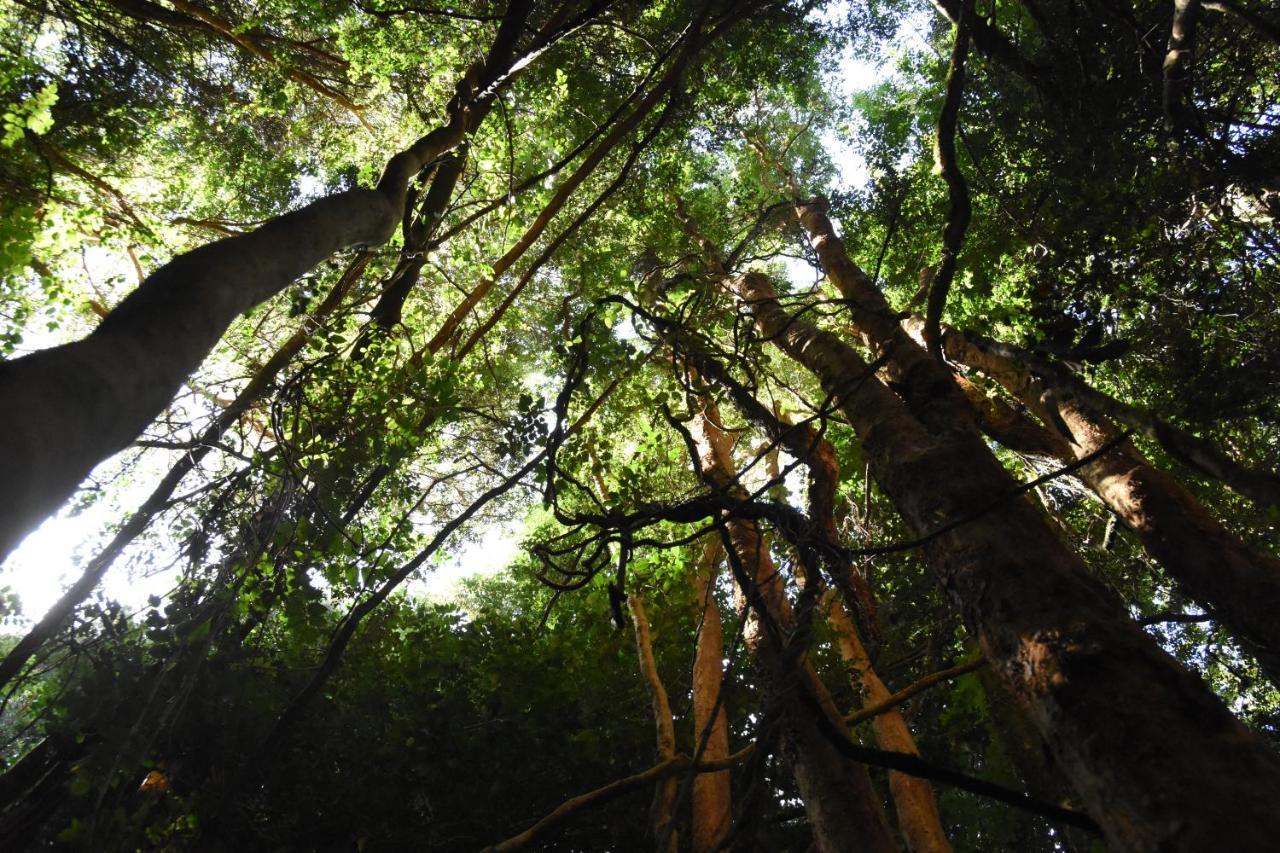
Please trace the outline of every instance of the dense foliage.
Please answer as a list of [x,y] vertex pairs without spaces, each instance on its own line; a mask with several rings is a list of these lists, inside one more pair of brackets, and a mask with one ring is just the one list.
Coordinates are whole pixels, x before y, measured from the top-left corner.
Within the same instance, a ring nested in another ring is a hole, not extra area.
[[[741,483],[758,503],[812,514],[806,465],[690,364],[691,340],[784,423],[807,423],[832,445],[841,472],[834,507],[843,546],[901,543],[914,535],[870,474],[865,449],[815,377],[764,339],[718,280],[752,269],[770,274],[786,309],[860,346],[841,298],[824,275],[792,202],[821,197],[854,259],[901,312],[924,312],[955,201],[934,149],[958,27],[971,39],[953,145],[973,209],[942,321],[1017,346],[1263,472],[1280,468],[1280,237],[1280,43],[1275,12],[1239,0],[1202,5],[1186,79],[1165,69],[1173,3],[1078,0],[711,3],[533,2],[525,36],[556,35],[505,78],[469,140],[419,174],[392,242],[330,259],[235,323],[197,374],[136,444],[98,467],[68,509],[107,520],[77,548],[77,572],[107,548],[113,577],[159,575],[172,589],[145,602],[99,586],[6,686],[0,714],[0,845],[8,849],[476,850],[522,831],[567,799],[655,765],[654,718],[623,596],[642,595],[682,754],[695,752],[692,666],[701,605],[693,580],[714,517],[673,511],[709,493],[688,426],[718,399]],[[492,44],[507,4],[232,0],[15,0],[0,7],[0,352],[7,358],[82,336],[166,259],[337,190],[375,183],[388,157],[446,120],[460,80]],[[1087,486],[1067,472],[1029,488],[1030,498],[1111,595],[1254,730],[1280,748],[1280,696],[1245,643],[1170,576]],[[926,761],[1076,808],[1081,804],[993,673],[983,668],[945,681],[900,706]],[[733,746],[763,745],[733,770],[734,842],[745,849],[807,850],[811,828],[776,738],[769,680],[754,662],[728,570],[711,593],[724,616],[725,707]],[[856,557],[878,611],[859,620],[875,669],[892,691],[982,653],[916,548]],[[943,826],[956,850],[1091,850],[1094,836],[960,788],[935,784]],[[1141,434],[1133,441],[1250,547],[1274,553],[1278,509],[1240,494]],[[763,516],[822,682],[843,712],[865,704],[797,579],[805,543],[778,513]],[[648,787],[574,816],[540,842],[557,850],[652,848]],[[1013,478],[1027,483],[1064,463],[989,439]],[[148,509],[145,533],[116,533],[173,465],[192,468]],[[41,618],[5,601],[8,649]],[[1025,404],[963,366],[985,396],[1025,416]],[[12,571],[57,573],[36,554],[19,550]],[[432,573],[475,575],[442,595]],[[876,794],[890,801],[886,770],[872,768]],[[853,739],[875,745],[867,720]]]

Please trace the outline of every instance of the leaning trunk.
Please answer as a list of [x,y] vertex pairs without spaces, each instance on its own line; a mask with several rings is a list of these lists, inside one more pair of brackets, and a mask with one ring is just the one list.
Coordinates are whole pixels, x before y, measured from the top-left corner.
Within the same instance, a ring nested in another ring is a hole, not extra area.
[[473,66],[460,82],[448,121],[390,159],[375,189],[354,189],[332,195],[272,220],[255,231],[214,242],[177,257],[148,277],[86,338],[0,364],[0,395],[11,415],[0,422],[0,560],[42,519],[57,509],[95,465],[126,446],[163,410],[183,381],[194,372],[236,317],[277,293],[326,258],[353,247],[380,245],[390,238],[402,214],[409,182],[426,164],[463,141],[467,128],[467,107],[476,105],[477,85],[492,82],[507,72],[532,5],[528,0],[513,0],[486,61]]
[[[782,637],[790,631],[793,619],[781,578],[775,567],[762,531],[754,521],[729,516],[726,521],[732,552],[731,560],[740,566],[739,590],[746,603],[755,595],[755,617],[749,622],[745,638],[769,684],[771,695],[781,704],[784,752],[804,801],[817,849],[826,853],[838,851],[891,851],[895,848],[865,768],[843,758],[821,731],[817,714],[826,714],[832,726],[843,732],[844,727],[827,693],[806,663],[798,663],[782,645]],[[713,488],[735,488],[730,439],[719,426],[719,413],[710,402],[693,424],[704,476]],[[805,702],[805,694],[818,698],[816,703]]]
[[[1131,442],[1124,442],[1080,468],[1077,474],[1139,538],[1144,548],[1190,596],[1224,625],[1258,661],[1272,683],[1280,685],[1280,571],[1280,559],[1251,547],[1228,531],[1175,478],[1153,466]],[[1092,455],[1114,441],[1118,433],[1110,421],[1094,415],[1074,401],[1048,394],[1041,382],[1017,364],[972,344],[958,331],[946,329],[942,341],[946,355],[958,363],[980,371],[1001,384],[1045,424],[1059,424],[1070,433],[1058,445],[1067,450],[1066,462]],[[918,320],[907,323],[914,330]]]
[[872,373],[869,365],[837,337],[784,312],[767,277],[752,273],[726,283],[752,314],[760,336],[775,343],[816,375],[856,431],[875,476],[920,541],[926,559],[1009,690],[1019,698],[1088,808],[1117,848],[1139,850],[1267,849],[1280,829],[1275,792],[1280,790],[1280,761],[1262,740],[1239,723],[1213,694],[1136,627],[1109,593],[1091,580],[1083,563],[1058,540],[1034,507],[1015,493],[1016,485],[976,434],[966,429],[930,433]]

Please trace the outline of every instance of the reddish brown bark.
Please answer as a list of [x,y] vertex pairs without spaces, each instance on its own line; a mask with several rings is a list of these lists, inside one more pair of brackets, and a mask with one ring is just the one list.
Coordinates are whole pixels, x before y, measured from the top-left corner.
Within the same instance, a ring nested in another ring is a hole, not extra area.
[[[898,818],[899,828],[911,853],[942,853],[953,850],[943,830],[932,787],[926,780],[890,770],[889,785]],[[874,705],[885,701],[892,695],[874,669],[853,622],[837,597],[829,590],[824,599],[825,613],[835,635],[839,653],[853,683],[861,693],[864,705]],[[889,710],[872,718],[871,722],[878,747],[888,751],[919,755],[914,739],[902,714],[896,710]]]
[[[841,472],[834,447],[811,427],[788,425],[734,384],[729,394],[746,414],[809,467],[808,506],[811,521],[819,528],[823,541],[834,550],[842,542],[835,520],[835,495]],[[951,847],[942,828],[932,787],[927,780],[890,770],[889,782],[901,832],[910,851],[951,851]],[[833,590],[827,590],[822,608],[835,635],[838,651],[849,672],[853,684],[868,706],[886,701],[891,694],[875,672],[854,621]],[[919,755],[902,714],[891,709],[877,715],[872,723],[878,745],[885,750]],[[845,564],[843,573],[866,623],[875,623],[874,603],[864,580],[852,564]],[[776,445],[766,460],[767,474],[773,479],[779,479]],[[813,574],[799,558],[796,563],[797,580],[805,587]],[[716,369],[711,359],[697,360],[706,369]],[[731,378],[716,370],[718,378],[732,384]]]
[[[1227,530],[1173,477],[1152,465],[1136,447],[1128,441],[1079,469],[1078,475],[1137,536],[1145,549],[1192,598],[1222,622],[1257,659],[1272,682],[1280,685],[1280,584],[1280,559],[1252,547]],[[1040,381],[1016,363],[974,345],[956,330],[946,329],[941,342],[950,360],[980,371],[1003,386],[1045,424],[1062,423],[1070,432],[1069,438],[1054,436],[1056,455],[1068,462],[1095,453],[1117,437],[1116,427],[1104,418],[1096,416],[1069,397],[1049,396]],[[912,319],[906,325],[915,332],[920,321]]]
[[[895,848],[865,768],[843,758],[819,730],[816,715],[823,712],[838,730],[847,731],[828,694],[806,663],[798,666],[778,644],[774,631],[785,632],[792,626],[791,607],[762,531],[755,522],[731,516],[726,520],[731,546],[761,604],[762,613],[749,620],[744,636],[783,709],[783,750],[803,799],[818,851],[891,851]],[[706,403],[703,412],[693,419],[692,432],[698,448],[703,477],[712,488],[742,491],[733,482],[735,470],[731,458],[732,441],[720,426],[719,413],[714,404]],[[821,710],[802,700],[802,690],[816,696]],[[751,591],[738,586],[744,602]]]
[[[666,690],[658,672],[652,649],[650,630],[643,599],[634,594],[627,599],[634,626],[640,669],[650,696],[656,732],[658,762],[670,761],[676,757],[676,743],[674,723]],[[651,812],[653,837],[659,842],[658,853],[675,853],[678,849],[678,837],[674,830],[668,832],[667,828],[674,818],[678,786],[678,779],[669,776],[658,781]],[[666,845],[660,844],[665,837]]]
[[927,425],[937,430],[976,429],[976,412],[955,384],[947,368],[929,355],[901,326],[899,314],[893,311],[881,291],[870,278],[849,256],[826,214],[826,201],[820,199],[796,205],[796,215],[809,235],[824,271],[845,300],[856,332],[866,347],[878,358],[888,358],[885,368],[896,392],[902,395],[914,415]]
[[[810,471],[808,507],[811,520],[819,527],[827,544],[837,548],[842,540],[835,522],[835,499],[840,470],[834,447],[810,427],[783,429],[779,422],[774,430],[794,438],[786,443],[792,452],[805,461]],[[901,833],[911,852],[948,853],[952,849],[943,830],[932,787],[927,780],[890,770],[889,783]],[[855,622],[832,588],[823,598],[823,611],[835,635],[838,653],[865,705],[874,705],[888,699],[891,694],[874,670]],[[919,755],[914,740],[902,715],[896,710],[889,710],[873,718],[872,724],[878,746],[888,751]],[[801,558],[796,562],[798,579],[803,586],[814,580]],[[874,608],[864,581],[861,589],[866,590],[869,600],[859,603],[866,608],[867,621],[874,619]],[[850,579],[861,577],[852,564],[846,564],[845,575]]]
[[[729,757],[729,746],[727,717],[719,697],[723,676],[724,652],[720,611],[711,590],[718,571],[722,546],[718,539],[712,538],[707,543],[695,572],[695,588],[699,622],[692,683],[694,724],[694,756],[706,732],[699,762],[704,763],[720,761]],[[718,849],[726,837],[732,821],[730,775],[728,771],[699,774],[694,780],[692,793],[691,850],[695,853],[709,853]]]
[[[948,853],[952,849],[943,829],[932,787],[927,780],[890,770],[889,785],[901,833],[911,853]],[[835,521],[835,499],[840,470],[834,447],[811,428],[805,428],[802,440],[789,443],[789,448],[806,462],[810,470],[809,507],[810,518],[821,530],[828,545],[839,546],[841,539]],[[823,610],[835,635],[838,652],[856,689],[860,692],[864,705],[874,705],[888,699],[891,694],[874,670],[856,624],[833,589],[828,591],[823,600]],[[873,718],[872,725],[878,746],[887,751],[919,755],[916,745],[905,720],[897,710],[889,710]],[[802,584],[811,581],[802,559],[796,564]],[[845,573],[850,579],[861,576],[849,563]],[[867,601],[868,614],[875,615],[872,603]]]
[[1068,443],[1059,435],[1046,429],[1024,412],[1018,411],[1004,401],[988,394],[984,389],[957,372],[954,377],[957,384],[977,411],[981,430],[1009,450],[1024,454],[1061,459],[1071,458],[1072,454]]
[[[868,374],[869,365],[835,336],[785,313],[766,277],[749,273],[726,284],[751,311],[758,331],[815,374],[857,433],[876,478],[916,535],[931,537],[921,545],[925,557],[1004,684],[1019,699],[1087,807],[1117,848],[1139,850],[1265,849],[1280,829],[1280,761],[1259,738],[1241,725],[1200,681],[1177,664],[1137,627],[1110,594],[1091,581],[1082,562],[1057,539],[1038,512],[1023,498],[1009,498],[1016,485],[977,436],[966,430],[926,431],[892,392]],[[963,518],[967,521],[932,536],[934,530]]]

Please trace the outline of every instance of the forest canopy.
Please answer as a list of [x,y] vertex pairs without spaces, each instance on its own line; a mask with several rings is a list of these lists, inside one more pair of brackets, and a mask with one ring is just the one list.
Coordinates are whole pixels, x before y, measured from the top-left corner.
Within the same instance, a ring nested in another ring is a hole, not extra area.
[[0,848],[153,850],[1180,851],[1273,849],[1280,831],[1280,231],[1280,14],[1256,0],[467,0],[7,0],[0,9],[0,561]]

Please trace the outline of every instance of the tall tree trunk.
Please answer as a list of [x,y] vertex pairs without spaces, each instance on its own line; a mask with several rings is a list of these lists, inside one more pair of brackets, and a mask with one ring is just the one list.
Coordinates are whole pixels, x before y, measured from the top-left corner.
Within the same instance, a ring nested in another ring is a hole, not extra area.
[[[720,698],[723,676],[724,652],[720,611],[712,591],[723,547],[717,538],[711,537],[705,546],[695,573],[695,591],[698,604],[698,626],[692,684],[692,698],[694,721],[694,756],[706,735],[699,761],[706,763],[722,760],[729,756],[727,716]],[[719,849],[726,837],[732,821],[730,772],[726,771],[699,774],[693,781],[692,794],[691,849],[695,853],[710,853]]]
[[[806,464],[810,472],[808,506],[810,518],[833,551],[842,545],[835,519],[835,502],[840,470],[834,447],[810,426],[788,425],[751,395],[749,389],[738,385],[711,359],[698,359],[698,367],[716,372],[717,381],[728,386],[730,396],[748,418],[752,420]],[[910,851],[948,851],[952,850],[944,832],[931,785],[924,779],[890,770],[890,788],[902,833]],[[866,705],[876,705],[892,695],[875,672],[854,621],[833,588],[823,598],[823,610],[836,637],[838,651]],[[891,710],[872,719],[878,745],[885,750],[919,755],[902,713]],[[853,565],[846,563],[842,587],[856,604],[866,624],[877,625],[869,587]],[[802,585],[818,579],[803,558],[796,561],[796,570]],[[770,477],[778,478],[776,446],[768,461]]]
[[188,473],[196,469],[211,451],[218,446],[222,436],[273,384],[279,375],[332,312],[336,310],[363,273],[370,259],[369,253],[361,253],[348,267],[327,297],[308,315],[306,323],[292,334],[233,399],[192,443],[191,449],[177,461],[148,497],[103,549],[88,562],[81,576],[60,597],[22,639],[11,648],[0,663],[0,688],[4,687],[19,673],[30,658],[57,633],[70,615],[98,584],[120,554],[169,503],[171,496]]
[[[656,731],[658,762],[673,760],[676,755],[676,741],[674,723],[666,691],[658,672],[652,649],[650,630],[643,599],[637,595],[628,596],[628,603],[634,626],[640,669],[650,696]],[[657,853],[677,853],[678,840],[676,832],[666,830],[675,817],[675,808],[679,784],[677,777],[669,776],[658,781],[651,810],[651,828],[657,845]],[[664,837],[668,840],[665,845],[660,844]]]
[[[754,521],[729,516],[726,521],[733,553],[746,576],[738,586],[745,603],[753,593],[759,597],[758,615],[747,624],[746,640],[783,709],[783,749],[803,799],[817,849],[826,853],[838,851],[891,851],[895,848],[865,767],[844,759],[819,729],[816,714],[825,713],[840,731],[846,730],[832,700],[807,663],[796,662],[781,645],[781,635],[793,628],[792,614],[781,578],[772,560],[764,534]],[[721,429],[718,410],[712,402],[704,401],[704,411],[694,418],[693,430],[704,478],[712,488],[742,491],[736,483],[729,436]],[[802,693],[807,691],[818,698],[819,709],[804,701]]]
[[[808,503],[810,519],[818,526],[826,543],[834,548],[840,546],[841,538],[835,522],[836,492],[840,477],[840,467],[833,445],[811,427],[786,426],[775,418],[767,432],[783,437],[783,442],[794,455],[804,460],[810,471]],[[911,853],[948,853],[952,849],[943,829],[932,787],[927,780],[891,770],[888,775],[890,790],[902,835]],[[872,706],[887,700],[891,694],[874,669],[855,622],[834,589],[828,589],[822,600],[822,609],[835,636],[837,649],[855,687],[862,696],[864,706]],[[919,755],[905,718],[894,708],[871,719],[878,746],[885,750]],[[803,558],[795,562],[800,583],[818,582],[817,571],[806,566]],[[867,617],[864,621],[874,624],[874,609],[872,603],[855,599],[866,608]],[[845,563],[845,574],[851,579],[861,575],[851,563]]]
[[[943,829],[932,787],[927,780],[890,770],[889,783],[901,833],[911,853],[949,853],[952,849]],[[793,427],[784,434],[803,434],[803,439],[787,442],[790,450],[805,461],[810,470],[809,511],[811,520],[818,525],[826,542],[832,546],[840,546],[840,536],[835,521],[835,501],[840,469],[834,446],[809,426],[799,430]],[[891,694],[874,669],[855,622],[834,590],[829,589],[823,599],[823,610],[836,638],[837,649],[855,687],[861,694],[864,706],[873,706],[888,699]],[[872,718],[872,726],[878,746],[884,750],[918,755],[918,750],[905,720],[899,710],[894,709]],[[797,570],[806,585],[815,574],[798,559]],[[846,564],[846,573],[850,578],[860,575],[852,564]]]
[[870,366],[837,337],[783,311],[768,278],[754,272],[725,283],[753,315],[757,331],[815,374],[857,433],[875,476],[920,542],[925,557],[1003,681],[1025,707],[1090,812],[1117,848],[1147,851],[1268,848],[1280,830],[1280,761],[1258,736],[1246,729],[1200,681],[1177,664],[1131,621],[1116,601],[1090,579],[1081,561],[1058,540],[1032,505],[1015,495],[1016,485],[975,433],[961,429],[930,434],[871,372]]
[[[899,827],[911,853],[949,853],[952,849],[943,829],[932,787],[926,780],[890,770],[889,775],[890,790],[898,817]],[[824,597],[824,612],[835,636],[839,653],[852,681],[861,693],[864,705],[875,705],[888,699],[891,693],[876,673],[858,634],[856,626],[832,589]],[[873,717],[871,723],[879,748],[889,751],[919,755],[914,739],[902,714],[895,708]]]
[[[1144,548],[1193,599],[1216,617],[1257,659],[1270,681],[1280,685],[1280,559],[1251,547],[1223,527],[1176,479],[1155,467],[1128,441],[1078,469],[1079,476],[1139,538]],[[999,383],[1046,425],[1061,425],[1070,433],[1057,443],[1068,461],[1094,454],[1118,436],[1115,426],[1106,419],[1094,415],[1070,398],[1045,393],[1048,389],[1021,365],[975,345],[955,329],[945,329],[942,340],[945,353],[952,361],[980,371]],[[919,330],[919,320],[911,319],[905,325],[914,332]]]
[[89,337],[0,364],[0,394],[10,415],[0,422],[0,560],[42,519],[56,509],[97,463],[127,445],[170,401],[176,389],[197,368],[235,317],[274,295],[328,256],[353,247],[382,245],[392,234],[402,216],[408,184],[426,164],[463,141],[476,97],[493,98],[492,85],[510,70],[516,46],[532,6],[531,0],[513,0],[485,62],[474,65],[459,83],[448,121],[390,159],[375,189],[360,188],[337,193],[274,219],[251,233],[225,238],[179,256],[152,274],[119,304]]

